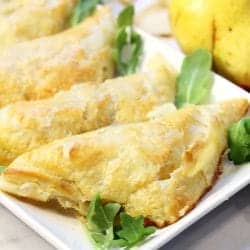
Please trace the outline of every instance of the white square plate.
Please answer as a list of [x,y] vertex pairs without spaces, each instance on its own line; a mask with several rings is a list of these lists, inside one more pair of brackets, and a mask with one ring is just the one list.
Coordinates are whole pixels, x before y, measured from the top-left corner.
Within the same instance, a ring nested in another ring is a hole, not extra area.
[[[76,250],[80,250],[84,249],[89,250],[94,248],[91,242],[86,235],[80,222],[75,218],[64,215],[50,209],[41,208],[37,206],[25,203],[10,196],[0,192],[0,202],[24,222],[58,249]],[[158,231],[138,248],[142,249],[156,249],[163,245],[203,216],[222,203],[241,189],[250,183],[250,163],[236,167],[225,161],[223,163],[225,171],[211,191],[207,193],[194,209],[184,217],[176,223]],[[161,53],[172,66],[177,70],[179,70],[183,59],[183,55],[166,44],[151,36],[140,31],[144,39],[144,45],[145,55],[143,59],[143,64],[155,53]],[[246,92],[218,75],[215,75],[215,82],[209,102],[215,102],[236,97],[247,97],[250,101],[250,95]]]

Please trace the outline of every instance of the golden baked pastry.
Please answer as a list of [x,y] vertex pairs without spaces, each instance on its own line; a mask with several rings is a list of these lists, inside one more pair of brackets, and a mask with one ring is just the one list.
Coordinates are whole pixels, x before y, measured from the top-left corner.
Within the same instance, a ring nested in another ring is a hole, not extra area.
[[142,215],[159,226],[174,222],[194,206],[200,198],[213,183],[217,174],[220,157],[227,145],[227,130],[230,125],[240,119],[245,113],[248,107],[248,101],[241,99],[236,99],[224,103],[204,106],[188,106],[164,117],[145,122],[122,125],[114,125],[90,132],[56,141],[24,154],[16,159],[3,173],[0,178],[0,189],[15,195],[41,201],[57,200],[64,208],[74,208],[82,214],[86,213],[86,205],[99,191],[102,201],[113,201],[121,203],[127,212],[132,215]]
[[21,154],[51,141],[71,135],[79,134],[87,131],[92,130],[115,123],[123,123],[141,121],[145,120],[148,112],[152,110],[155,106],[168,102],[173,102],[175,95],[175,73],[158,57],[153,60],[147,73],[142,73],[124,77],[108,80],[101,84],[86,83],[74,85],[70,90],[60,92],[51,98],[37,101],[24,101],[11,104],[0,110],[0,164],[4,165],[8,164]]
[[63,30],[68,27],[70,17],[77,1],[75,0],[59,0],[55,1],[49,0],[14,0],[8,1],[4,0],[0,0],[0,50],[1,50],[13,44],[57,33]]
[[80,24],[61,33],[51,36],[41,38],[30,41],[17,44],[6,49],[0,52],[0,107],[10,103],[22,100],[33,100],[47,98],[53,95],[60,90],[68,89],[75,84],[84,81],[93,81],[100,82],[107,78],[111,78],[113,74],[112,47],[115,28],[115,20],[110,10],[106,7],[100,7],[93,16],[88,18]]

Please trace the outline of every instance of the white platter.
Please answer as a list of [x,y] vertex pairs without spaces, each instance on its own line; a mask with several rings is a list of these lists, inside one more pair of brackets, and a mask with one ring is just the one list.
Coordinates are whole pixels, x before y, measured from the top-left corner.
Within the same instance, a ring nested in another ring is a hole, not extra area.
[[[51,209],[40,208],[40,207],[23,202],[0,192],[0,203],[10,210],[14,214],[58,249],[77,250],[88,250],[93,249],[92,244],[86,235],[80,222],[75,218],[61,214]],[[250,163],[237,167],[227,162],[223,162],[225,173],[219,179],[211,191],[207,193],[195,208],[188,214],[176,223],[158,231],[150,238],[139,247],[139,249],[147,250],[148,249],[156,249],[163,245],[203,216],[222,203],[244,187],[250,183]],[[180,68],[183,57],[181,53],[175,50],[167,44],[140,31],[144,39],[144,43],[145,55],[143,61],[144,66],[149,57],[155,53],[161,53],[172,66],[178,70]],[[236,97],[247,97],[250,101],[250,95],[246,92],[218,75],[215,75],[215,82],[209,102],[215,102]]]

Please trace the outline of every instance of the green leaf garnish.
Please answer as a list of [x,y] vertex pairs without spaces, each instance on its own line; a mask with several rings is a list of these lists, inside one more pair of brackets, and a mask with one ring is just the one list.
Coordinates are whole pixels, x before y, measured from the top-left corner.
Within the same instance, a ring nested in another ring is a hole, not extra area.
[[73,11],[73,13],[71,19],[71,26],[75,26],[87,17],[93,13],[97,5],[101,3],[103,1],[99,0],[78,0],[77,4]]
[[144,239],[149,235],[155,232],[156,228],[151,226],[149,227],[145,227],[144,224],[144,218],[141,216],[136,217],[132,217],[129,215],[125,213],[121,213],[120,216],[121,225],[122,229],[120,231],[116,232],[120,239],[114,241],[116,246],[119,246],[124,247],[122,246],[130,247],[136,244]]
[[121,206],[119,204],[115,203],[109,203],[105,205],[102,205],[100,200],[100,196],[96,194],[96,197],[90,202],[87,218],[87,228],[89,231],[91,236],[96,243],[98,245],[103,249],[108,249],[111,245],[112,242],[114,238],[114,234],[113,230],[114,226],[114,221],[115,217],[119,211]]
[[211,69],[212,65],[212,58],[211,53],[204,49],[199,49],[194,52],[186,57],[182,65],[181,72],[177,78],[177,84],[176,105],[179,109],[187,104],[202,104],[209,94],[212,86],[213,80]]
[[135,73],[139,63],[141,54],[142,54],[142,50],[143,44],[141,36],[133,30],[133,28],[134,8],[131,4],[123,10],[120,14],[117,20],[117,30],[115,42],[115,47],[113,55],[117,66],[117,70],[120,75],[126,75]]
[[238,122],[232,125],[229,130],[228,135],[228,143],[230,151],[229,152],[229,159],[233,161],[235,165],[236,164],[241,164],[245,162],[249,162],[250,160],[250,117],[247,117],[242,119]]
[[155,232],[155,227],[144,227],[144,219],[142,216],[136,217],[132,217],[124,212],[120,213],[120,225],[117,224],[115,225],[116,218],[121,208],[120,204],[116,203],[109,203],[102,205],[99,194],[93,199],[90,203],[87,216],[87,221],[86,225],[89,233],[99,249],[109,249],[113,247],[124,247],[128,248],[131,247],[144,239],[149,235]]
[[133,5],[131,5],[127,7],[119,14],[117,21],[117,24],[118,28],[122,28],[128,26],[132,26],[133,24],[134,13],[134,9]]
[[0,176],[6,167],[4,166],[0,166]]

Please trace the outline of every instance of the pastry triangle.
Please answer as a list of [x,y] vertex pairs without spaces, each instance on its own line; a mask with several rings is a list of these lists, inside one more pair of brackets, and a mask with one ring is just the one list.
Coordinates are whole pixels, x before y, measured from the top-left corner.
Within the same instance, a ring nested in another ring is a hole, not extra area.
[[74,84],[85,81],[90,81],[101,82],[105,79],[113,77],[113,71],[112,48],[115,29],[115,19],[110,10],[106,7],[99,7],[92,16],[88,18],[78,25],[61,33],[51,36],[41,38],[17,44],[6,49],[0,52],[0,107],[13,102],[24,100],[36,100],[50,97],[60,90],[68,89]]
[[227,145],[227,131],[230,125],[240,119],[248,109],[248,101],[243,99],[237,99],[218,104],[198,106],[191,105],[161,118],[144,122],[121,125],[114,125],[80,135],[70,137],[56,141],[20,156],[4,171],[0,179],[0,189],[15,195],[41,201],[57,200],[64,207],[76,209],[80,214],[85,214],[89,202],[98,192],[103,201],[119,202],[130,215],[142,215],[157,225],[162,226],[175,221],[189,211],[198,201],[203,194],[211,187],[218,172],[218,166],[221,156]]
[[161,57],[151,59],[156,62],[152,64],[151,63],[146,73],[141,73],[129,76],[108,80],[101,84],[86,83],[74,85],[70,90],[59,93],[52,98],[36,101],[24,101],[11,104],[0,110],[0,164],[7,165],[19,155],[42,145],[67,136],[78,134],[113,124],[143,121],[147,119],[147,114],[157,106],[167,102],[173,102],[175,95],[175,72],[168,68],[165,62]]

